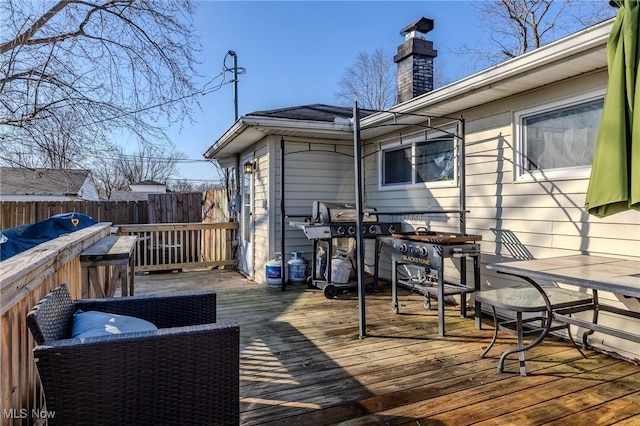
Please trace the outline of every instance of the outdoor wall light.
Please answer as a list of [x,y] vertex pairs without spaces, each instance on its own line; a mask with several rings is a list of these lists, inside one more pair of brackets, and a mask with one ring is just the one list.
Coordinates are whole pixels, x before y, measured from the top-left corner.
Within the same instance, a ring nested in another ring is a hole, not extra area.
[[245,163],[244,164],[244,173],[247,174],[253,174],[256,169],[256,163],[254,162],[249,161]]

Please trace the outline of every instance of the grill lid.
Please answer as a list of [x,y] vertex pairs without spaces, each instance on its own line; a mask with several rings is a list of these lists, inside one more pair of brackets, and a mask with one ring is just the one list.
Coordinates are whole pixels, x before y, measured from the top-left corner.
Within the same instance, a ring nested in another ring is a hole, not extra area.
[[[312,219],[314,223],[339,223],[356,222],[356,204],[351,202],[327,201],[314,201],[312,209]],[[363,222],[377,222],[378,220],[376,214],[375,216],[376,209],[368,205],[363,205]]]

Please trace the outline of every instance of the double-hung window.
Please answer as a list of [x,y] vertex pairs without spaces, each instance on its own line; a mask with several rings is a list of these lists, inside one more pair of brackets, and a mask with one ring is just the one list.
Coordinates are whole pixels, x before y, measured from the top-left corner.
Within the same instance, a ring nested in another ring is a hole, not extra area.
[[587,96],[583,96],[515,113],[516,133],[516,170],[518,180],[587,177],[593,158],[602,111],[604,94],[599,92]]
[[442,132],[433,132],[432,136],[425,132],[403,137],[402,141],[396,141],[381,148],[380,155],[380,187],[389,189],[401,186],[427,186],[450,185],[454,184],[456,168],[454,135]]

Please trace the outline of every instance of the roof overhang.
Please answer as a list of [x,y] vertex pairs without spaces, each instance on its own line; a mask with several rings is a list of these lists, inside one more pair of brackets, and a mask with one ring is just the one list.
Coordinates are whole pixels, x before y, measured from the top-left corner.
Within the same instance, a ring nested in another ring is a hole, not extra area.
[[392,122],[407,125],[417,124],[425,121],[425,117],[409,114],[419,114],[434,117],[446,117],[457,118],[464,111],[508,97],[519,94],[577,76],[607,68],[606,45],[614,19],[610,19],[572,35],[442,87],[395,106],[387,112],[376,113],[361,119],[361,138],[368,139],[389,132],[389,128],[383,126]]
[[[389,111],[375,113],[360,119],[361,139],[366,140],[389,132],[388,124],[411,126],[426,121],[424,116],[457,118],[464,111],[508,97],[526,92],[567,79],[607,68],[606,45],[614,19],[606,21],[502,63],[392,107]],[[353,139],[352,124],[343,120],[326,122],[247,115],[237,120],[203,155],[207,158],[227,162],[265,137],[271,135],[306,138],[341,140]]]
[[208,158],[224,162],[247,149],[267,136],[273,135],[290,137],[339,140],[350,140],[353,136],[351,122],[344,120],[332,122],[326,122],[302,120],[257,116],[248,115],[240,118],[203,155]]

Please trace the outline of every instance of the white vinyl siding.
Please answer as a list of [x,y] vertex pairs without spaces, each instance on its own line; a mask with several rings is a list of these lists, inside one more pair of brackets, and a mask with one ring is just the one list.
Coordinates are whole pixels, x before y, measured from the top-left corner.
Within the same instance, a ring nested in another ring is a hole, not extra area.
[[431,187],[445,185],[449,186],[454,184],[456,171],[455,146],[453,135],[431,129],[429,131],[422,130],[406,136],[401,136],[390,142],[380,143],[381,148],[379,152],[380,184],[380,189],[394,190],[403,186]]
[[[304,217],[311,217],[312,201],[351,201],[355,200],[355,182],[353,172],[353,147],[351,141],[324,141],[318,140],[294,141],[285,139],[285,212],[289,217],[284,222],[285,240],[285,249],[283,255],[285,263],[290,259],[292,251],[302,252],[307,262],[313,261],[313,242],[307,238],[302,231],[289,225],[290,221],[304,221]],[[275,252],[282,252],[281,241],[281,170],[280,137],[270,137],[265,139],[268,143],[268,154],[260,156],[256,180],[254,212],[256,232],[255,247],[255,281],[266,283],[265,266]]]
[[[588,174],[579,174],[563,180],[551,179],[532,179],[525,181],[516,177],[517,153],[515,131],[515,111],[523,111],[555,103],[560,104],[581,95],[585,98],[601,92],[607,80],[606,70],[591,74],[460,113],[465,118],[466,134],[466,202],[468,211],[466,222],[467,233],[481,235],[482,264],[517,258],[545,258],[584,253],[625,257],[640,257],[640,211],[629,211],[603,218],[597,218],[588,214],[584,208],[585,196],[588,184]],[[378,148],[378,141],[370,141],[365,147],[365,201],[381,210],[453,209],[458,207],[458,187],[423,188],[400,188],[392,191],[378,190],[379,175],[378,162],[374,153]],[[454,214],[442,215],[409,215],[393,217],[406,223],[405,230],[419,226],[428,226],[432,229],[445,232],[457,232],[459,218]],[[640,345],[599,334],[598,339],[604,341],[604,348],[628,358],[637,358],[640,353]],[[524,285],[523,281],[482,269],[482,286]],[[609,303],[630,309],[640,309],[635,299],[620,299],[615,295],[601,292],[600,297]],[[390,277],[389,263],[390,251],[386,246],[381,254],[383,278]],[[616,326],[623,328],[640,327],[640,321],[626,320]],[[603,312],[601,320],[612,325],[620,320]],[[457,262],[451,262],[447,267],[459,269]],[[469,264],[467,268],[468,275],[472,269]],[[372,263],[372,257],[368,257],[367,263]]]

